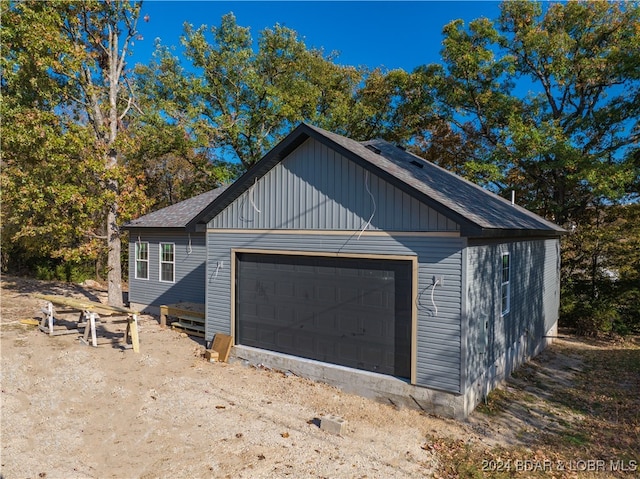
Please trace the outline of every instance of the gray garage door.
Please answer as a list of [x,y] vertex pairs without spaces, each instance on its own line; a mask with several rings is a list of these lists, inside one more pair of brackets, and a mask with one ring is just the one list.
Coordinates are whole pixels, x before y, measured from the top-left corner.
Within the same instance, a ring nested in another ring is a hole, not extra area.
[[411,350],[411,299],[412,263],[408,261],[259,254],[237,254],[236,321],[237,340],[239,344],[261,348],[350,367],[406,378],[410,378]]

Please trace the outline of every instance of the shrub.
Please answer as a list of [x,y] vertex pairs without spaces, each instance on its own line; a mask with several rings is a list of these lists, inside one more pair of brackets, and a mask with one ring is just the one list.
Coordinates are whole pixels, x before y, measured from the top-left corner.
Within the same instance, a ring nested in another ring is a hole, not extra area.
[[603,334],[616,334],[624,336],[635,333],[640,332],[640,291],[636,285],[630,282],[606,280],[601,280],[595,286],[591,283],[575,281],[566,283],[563,287],[560,314],[560,321],[561,325],[575,328],[577,335],[597,336]]
[[64,262],[53,263],[51,260],[39,260],[34,266],[36,279],[45,280],[56,280],[60,281],[80,283],[95,276],[95,269],[93,265],[86,263]]

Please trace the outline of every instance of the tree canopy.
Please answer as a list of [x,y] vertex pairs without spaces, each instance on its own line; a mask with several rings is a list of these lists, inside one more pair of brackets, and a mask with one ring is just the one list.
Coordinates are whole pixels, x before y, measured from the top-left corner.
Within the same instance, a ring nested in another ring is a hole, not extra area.
[[499,191],[516,189],[521,201],[535,211],[563,225],[589,206],[638,196],[638,168],[632,153],[640,137],[640,69],[640,47],[637,29],[640,13],[636,6],[604,2],[569,2],[565,4],[550,4],[545,11],[539,3],[515,1],[503,3],[501,16],[495,22],[480,18],[465,26],[459,19],[444,27],[443,64],[419,67],[414,74],[421,75],[435,100],[435,107],[425,113],[424,132],[417,142],[423,152],[440,163]]

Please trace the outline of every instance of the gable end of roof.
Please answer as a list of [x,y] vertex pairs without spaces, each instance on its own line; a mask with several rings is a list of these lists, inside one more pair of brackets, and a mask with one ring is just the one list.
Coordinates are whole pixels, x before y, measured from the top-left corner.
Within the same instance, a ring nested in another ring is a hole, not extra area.
[[302,122],[258,162],[187,223],[187,230],[193,231],[196,224],[207,223],[250,188],[254,183],[308,139],[313,138],[432,208],[459,224],[462,235],[470,238],[493,237],[503,237],[560,236],[565,232],[562,228],[523,208],[518,206],[483,188],[438,166],[383,140],[373,140],[362,143]]

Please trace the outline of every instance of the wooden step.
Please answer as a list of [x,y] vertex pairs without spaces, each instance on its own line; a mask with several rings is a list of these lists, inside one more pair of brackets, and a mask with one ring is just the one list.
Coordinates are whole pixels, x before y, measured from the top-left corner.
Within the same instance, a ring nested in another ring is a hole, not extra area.
[[191,324],[191,323],[180,321],[176,321],[178,322],[174,322],[170,325],[173,327],[178,327],[186,329],[192,329],[196,331],[204,332],[205,330],[204,324],[202,325]]
[[184,322],[195,324],[204,325],[206,320],[202,317],[200,317],[185,315],[180,314],[180,315],[171,316],[171,315],[168,317],[174,317],[178,318],[179,321]]
[[181,321],[171,323],[171,328],[176,330],[181,331],[194,336],[205,337],[205,328],[203,324],[202,326],[193,324],[185,323]]

